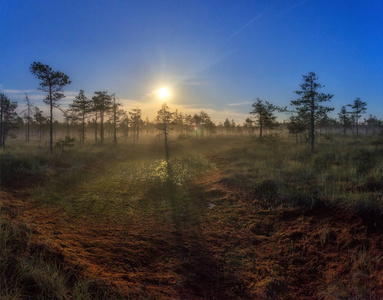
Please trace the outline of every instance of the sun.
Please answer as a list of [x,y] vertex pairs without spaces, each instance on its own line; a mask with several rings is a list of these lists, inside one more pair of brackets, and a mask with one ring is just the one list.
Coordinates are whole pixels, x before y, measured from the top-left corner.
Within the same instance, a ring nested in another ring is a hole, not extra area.
[[158,94],[161,99],[165,99],[169,98],[169,91],[167,87],[163,87],[158,90]]

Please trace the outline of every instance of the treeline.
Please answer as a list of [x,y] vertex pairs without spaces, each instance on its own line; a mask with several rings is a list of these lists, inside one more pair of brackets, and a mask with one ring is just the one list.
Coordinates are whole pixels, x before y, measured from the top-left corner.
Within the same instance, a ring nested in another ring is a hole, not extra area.
[[[92,98],[87,98],[82,89],[67,109],[62,109],[58,101],[65,97],[62,91],[65,86],[71,83],[68,76],[61,72],[53,71],[50,67],[39,62],[34,62],[30,67],[30,71],[40,82],[40,89],[47,94],[43,102],[50,106],[49,116],[45,116],[40,108],[32,104],[27,94],[25,96],[25,108],[19,116],[16,112],[18,103],[9,99],[5,94],[0,94],[0,146],[5,147],[7,137],[16,137],[15,133],[25,132],[25,141],[36,140],[40,142],[49,141],[50,152],[53,148],[53,141],[64,136],[74,137],[83,145],[86,141],[104,145],[105,139],[115,144],[119,141],[130,141],[137,142],[142,135],[155,135],[159,133],[164,133],[164,125],[166,136],[172,130],[178,137],[183,138],[193,136],[201,138],[217,134],[226,135],[258,135],[261,140],[278,128],[280,132],[287,132],[298,141],[311,141],[311,148],[313,152],[316,137],[336,133],[368,134],[382,131],[383,122],[372,115],[360,122],[362,117],[366,112],[368,104],[357,97],[352,103],[344,105],[338,113],[338,118],[333,118],[328,115],[334,109],[323,104],[332,100],[333,95],[318,92],[322,86],[313,72],[302,76],[301,89],[294,92],[300,97],[290,102],[290,107],[279,107],[258,98],[253,104],[250,113],[251,117],[247,118],[243,124],[237,124],[228,118],[223,123],[215,124],[205,110],[193,115],[176,111],[172,113],[167,105],[163,105],[154,120],[142,119],[142,112],[140,108],[133,108],[128,111],[122,109],[115,94],[111,94],[106,91],[96,91]],[[276,112],[290,114],[289,119],[281,123],[277,121]],[[63,114],[63,122],[53,119],[53,109],[59,109]],[[164,123],[163,115],[164,111],[169,114]]]

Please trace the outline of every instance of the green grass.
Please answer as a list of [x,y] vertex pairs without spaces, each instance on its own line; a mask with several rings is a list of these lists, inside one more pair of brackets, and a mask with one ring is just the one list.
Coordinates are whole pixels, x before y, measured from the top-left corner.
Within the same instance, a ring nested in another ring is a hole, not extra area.
[[207,171],[213,170],[215,166],[204,157],[197,154],[183,154],[184,148],[178,145],[172,149],[173,154],[170,163],[170,174],[169,176],[167,164],[163,158],[163,150],[161,146],[152,145],[135,147],[122,147],[110,150],[115,151],[114,158],[110,159],[105,163],[100,163],[100,158],[93,161],[94,165],[85,164],[85,167],[77,166],[68,167],[64,170],[54,175],[49,181],[35,189],[33,196],[35,200],[48,205],[59,205],[64,211],[72,216],[84,216],[91,217],[96,220],[100,218],[120,218],[129,223],[132,216],[159,215],[163,218],[174,221],[178,215],[194,215],[184,211],[197,209],[197,203],[187,196],[183,184],[190,179],[200,176]]
[[246,192],[252,192],[254,197],[261,201],[256,204],[270,208],[277,207],[301,206],[311,209],[322,203],[337,205],[355,212],[362,213],[367,212],[382,213],[383,161],[383,151],[370,145],[367,138],[361,138],[357,144],[353,139],[342,140],[338,138],[331,142],[324,142],[317,145],[316,153],[311,155],[306,145],[296,144],[282,140],[271,143],[258,143],[249,141],[225,152],[224,157],[232,163],[225,170],[226,176],[222,181]]
[[[316,153],[311,155],[307,144],[297,144],[292,141],[277,138],[261,142],[246,137],[238,138],[225,138],[219,137],[208,140],[188,140],[171,144],[170,175],[164,156],[164,149],[161,143],[96,147],[92,146],[75,147],[62,155],[57,153],[50,157],[43,149],[17,147],[1,153],[4,181],[10,183],[21,178],[30,180],[36,187],[32,196],[43,204],[59,206],[72,217],[89,217],[97,221],[104,218],[124,223],[128,235],[130,228],[135,221],[147,225],[146,229],[154,228],[156,224],[168,224],[171,231],[198,224],[207,211],[205,199],[194,190],[189,189],[187,182],[204,175],[206,171],[219,170],[223,173],[222,183],[235,189],[245,200],[254,202],[254,210],[296,207],[312,210],[324,205],[340,207],[353,213],[370,214],[383,214],[383,150],[371,144],[368,137],[352,138],[337,137],[332,141],[321,141],[316,146]],[[27,298],[38,299],[53,297],[57,299],[113,299],[121,296],[103,282],[79,279],[77,275],[66,271],[60,258],[51,256],[46,249],[35,248],[30,242],[31,231],[25,227],[20,227],[1,219],[0,245],[1,257],[6,257],[0,263],[0,298],[11,299]],[[369,273],[368,255],[362,252],[354,261],[360,261],[360,268],[355,271],[355,286],[362,286],[360,292],[353,291],[341,281],[328,288],[325,293],[347,298],[353,295],[365,295],[362,277]],[[244,260],[234,253],[226,258],[228,266],[234,269],[237,262]],[[319,243],[324,247],[328,244],[329,227],[324,229]],[[226,216],[239,223],[237,214],[228,212]]]
[[38,181],[42,183],[35,195],[42,202],[60,204],[73,211],[92,211],[96,214],[106,211],[120,210],[128,202],[141,197],[146,188],[170,180],[178,184],[198,176],[207,170],[214,168],[213,164],[205,156],[217,155],[225,158],[227,163],[222,166],[225,176],[221,181],[259,200],[256,205],[267,208],[298,206],[311,209],[324,203],[335,205],[359,213],[383,213],[382,197],[383,181],[383,152],[379,147],[372,145],[371,137],[336,137],[331,141],[320,141],[316,146],[316,153],[312,156],[306,144],[297,144],[290,140],[278,138],[261,142],[247,137],[237,138],[216,137],[211,139],[194,139],[171,143],[171,179],[169,176],[166,163],[163,159],[165,153],[161,143],[96,147],[96,146],[75,147],[62,155],[58,153],[52,156],[40,148],[33,148],[27,152],[25,147],[17,146],[0,155],[2,169],[1,176],[3,184],[19,180],[28,181]]

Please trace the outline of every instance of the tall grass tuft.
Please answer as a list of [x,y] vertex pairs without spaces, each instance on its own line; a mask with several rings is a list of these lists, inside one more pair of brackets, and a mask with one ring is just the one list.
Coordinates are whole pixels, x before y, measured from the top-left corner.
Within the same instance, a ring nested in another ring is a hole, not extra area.
[[0,299],[98,299],[102,300],[111,299],[125,299],[122,293],[114,289],[109,285],[101,280],[97,281],[84,279],[77,271],[71,270],[62,256],[49,251],[46,246],[37,245],[31,242],[32,233],[31,229],[24,224],[17,224],[13,221],[7,220],[0,211]]

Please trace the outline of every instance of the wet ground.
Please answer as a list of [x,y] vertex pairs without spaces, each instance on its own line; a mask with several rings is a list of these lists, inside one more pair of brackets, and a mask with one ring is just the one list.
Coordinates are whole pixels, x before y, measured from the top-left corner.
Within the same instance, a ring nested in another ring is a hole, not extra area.
[[[294,209],[258,210],[254,204],[257,200],[250,195],[226,186],[222,181],[221,167],[213,167],[209,172],[180,179],[171,187],[156,188],[148,186],[133,197],[129,194],[129,189],[121,190],[121,185],[117,185],[120,196],[130,202],[117,208],[126,208],[124,213],[102,214],[97,218],[92,214],[74,214],[64,206],[43,204],[33,199],[33,190],[7,189],[2,191],[3,208],[11,219],[26,221],[35,231],[34,242],[46,244],[57,252],[63,253],[73,266],[80,265],[86,275],[92,278],[104,278],[133,298],[141,296],[164,299],[370,299],[381,299],[383,295],[383,263],[382,259],[383,237],[380,218],[357,216],[328,207],[322,207],[310,212]],[[161,162],[154,162],[160,175],[164,167]],[[122,170],[113,173],[124,178]],[[180,162],[179,170],[186,170]],[[99,196],[103,201],[102,192]]]

